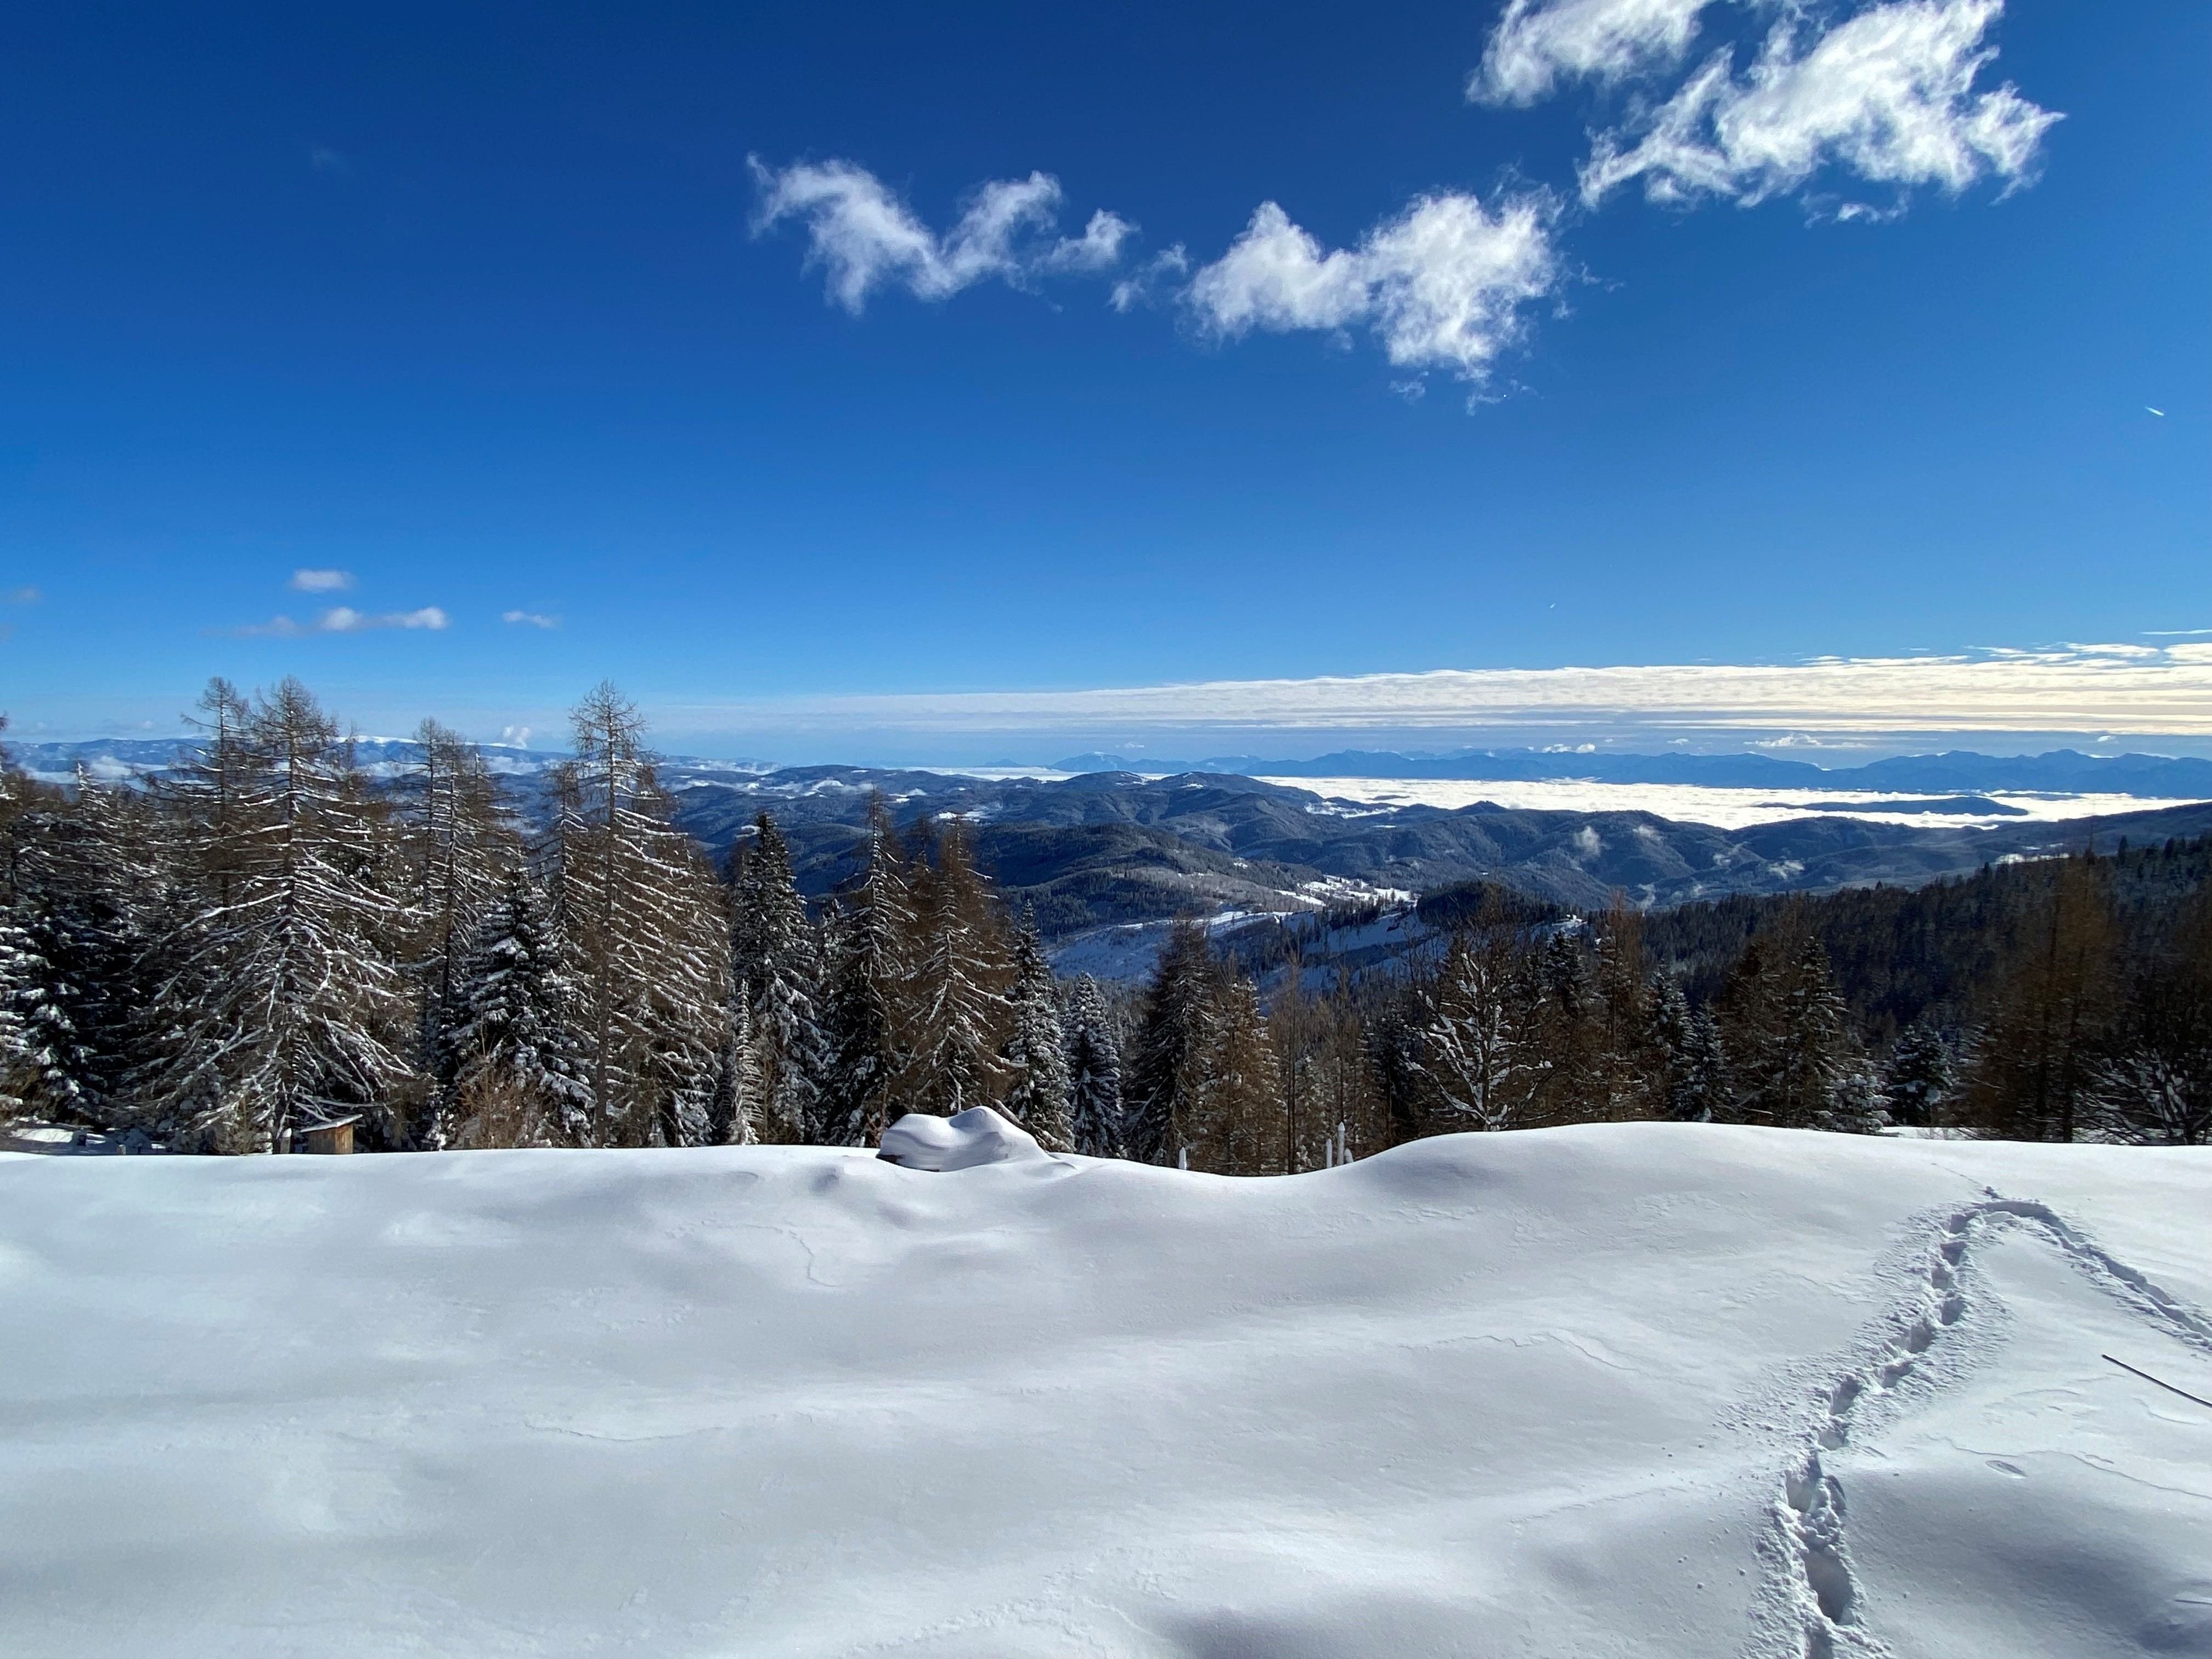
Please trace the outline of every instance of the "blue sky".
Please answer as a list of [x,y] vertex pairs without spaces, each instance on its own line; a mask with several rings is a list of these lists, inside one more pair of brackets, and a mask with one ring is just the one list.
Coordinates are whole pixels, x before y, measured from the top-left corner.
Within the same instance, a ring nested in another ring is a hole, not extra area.
[[672,746],[809,758],[1046,759],[1069,745],[1290,753],[1345,741],[1580,740],[1906,747],[2118,732],[2171,752],[2207,751],[2212,622],[2206,62],[2212,9],[1933,0],[1812,9],[1674,0],[1548,0],[1372,11],[1227,5],[1114,9],[725,7],[46,8],[0,35],[0,698],[21,736],[169,729],[211,672],[257,684],[296,672],[370,731],[434,713],[478,735],[549,727],[602,674],[638,696]]

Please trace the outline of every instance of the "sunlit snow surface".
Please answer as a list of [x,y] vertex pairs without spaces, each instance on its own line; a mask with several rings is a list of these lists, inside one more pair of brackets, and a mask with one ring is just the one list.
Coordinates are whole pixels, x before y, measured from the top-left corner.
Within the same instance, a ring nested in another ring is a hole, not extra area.
[[2191,804],[2188,801],[2113,794],[1996,793],[1976,796],[2011,811],[1927,811],[1929,805],[1959,801],[1960,795],[1894,794],[1610,783],[1570,780],[1516,781],[1282,777],[1260,781],[1311,791],[1355,811],[1421,805],[1455,810],[1486,801],[1506,808],[1582,812],[1643,811],[1670,819],[1733,830],[1793,819],[1833,815],[1922,827],[1984,827],[2026,820],[2050,822],[2111,814],[2149,811]]
[[0,1648],[15,1658],[693,1656],[1400,1659],[1419,1655],[1801,1659],[1809,1652],[1967,1659],[2212,1653],[2212,1412],[2118,1369],[2105,1352],[2212,1399],[2211,1153],[1867,1140],[1714,1127],[1630,1125],[1429,1141],[1329,1173],[1246,1182],[1050,1158],[935,1174],[813,1148],[240,1159],[6,1158],[0,1168]]

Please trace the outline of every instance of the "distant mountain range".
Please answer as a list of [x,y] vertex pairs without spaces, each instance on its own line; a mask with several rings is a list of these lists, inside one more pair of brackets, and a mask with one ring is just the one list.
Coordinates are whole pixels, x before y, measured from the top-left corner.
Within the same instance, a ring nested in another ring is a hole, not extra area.
[[1826,815],[1730,830],[1641,812],[1513,810],[1486,803],[1451,810],[1419,805],[1354,813],[1304,788],[1212,773],[1149,779],[1124,772],[1084,775],[1058,781],[991,780],[831,767],[787,769],[742,781],[698,779],[678,793],[678,821],[708,848],[727,848],[758,811],[770,811],[792,840],[803,886],[825,893],[856,874],[871,793],[880,791],[900,822],[957,816],[971,823],[978,859],[1054,939],[1193,911],[1281,911],[1435,889],[1483,878],[1569,907],[1601,908],[1617,890],[1641,906],[1660,906],[1729,894],[1831,889],[1881,882],[1913,884],[2008,860],[2212,833],[2212,802],[2054,823],[2027,820],[1984,828],[1889,823]]
[[[2055,822],[2025,819],[1988,826],[1883,823],[1826,814],[1732,830],[1638,811],[1538,811],[1498,806],[1347,805],[1304,788],[1211,770],[1151,777],[1124,769],[1091,771],[1056,781],[834,766],[767,769],[757,763],[671,757],[660,767],[682,825],[713,854],[724,854],[766,810],[787,830],[805,890],[825,895],[856,873],[871,799],[879,793],[901,823],[957,817],[971,827],[980,862],[1063,948],[1085,935],[1192,912],[1274,913],[1421,893],[1485,878],[1564,906],[1602,907],[1617,890],[1647,908],[1726,895],[1923,882],[1993,862],[2052,855],[2072,848],[2212,835],[2212,802]],[[1919,757],[1832,772],[1759,757],[1593,757],[1520,751],[1481,761],[1561,769],[1536,775],[1589,776],[1596,767],[1660,766],[1642,781],[1716,784],[1750,776],[1802,790],[1807,773],[1850,791],[2029,789],[2212,796],[2212,763],[2130,756],[2107,761],[2067,754],[2003,760],[1974,755]],[[19,744],[18,762],[41,776],[67,780],[81,762],[95,779],[140,776],[173,762],[173,740]],[[540,781],[561,755],[493,746],[485,752],[526,817],[544,799]],[[414,760],[414,744],[377,738],[359,744],[362,763],[389,777]],[[1931,813],[1991,813],[1993,803],[1969,796],[1928,802]],[[1316,776],[1346,775],[1346,756],[1303,763]],[[1406,764],[1475,766],[1477,757],[1418,763]],[[1839,793],[1838,810],[1866,804]]]
[[1420,779],[1513,781],[1571,780],[1613,783],[1891,793],[2051,792],[2124,794],[2166,799],[2212,798],[2212,760],[2128,754],[2099,757],[2065,749],[2033,756],[1992,757],[1968,751],[1893,757],[1855,767],[1832,769],[1762,755],[1614,755],[1519,749],[1461,751],[1443,756],[1412,756],[1389,751],[1344,750],[1303,761],[1227,756],[1194,763],[1132,761],[1108,754],[1081,754],[1056,762],[1055,770],[1080,773],[1125,771],[1153,776],[1201,772],[1259,777]]

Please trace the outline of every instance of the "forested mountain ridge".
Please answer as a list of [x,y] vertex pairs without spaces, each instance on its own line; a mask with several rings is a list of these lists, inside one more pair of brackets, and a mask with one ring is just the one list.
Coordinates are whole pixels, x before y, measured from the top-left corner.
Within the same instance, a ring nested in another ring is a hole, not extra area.
[[[1359,807],[1297,787],[1215,771],[1161,777],[1109,771],[1046,781],[845,766],[764,769],[751,762],[659,757],[655,774],[678,823],[716,859],[726,857],[761,811],[771,811],[790,839],[800,890],[817,899],[853,878],[865,848],[871,802],[880,796],[900,829],[923,818],[959,817],[969,828],[977,863],[1034,910],[1041,934],[1056,943],[1099,927],[1167,920],[1188,911],[1305,909],[1357,893],[1425,892],[1474,879],[1490,879],[1562,905],[1601,908],[1617,890],[1647,908],[1728,896],[1922,883],[2002,860],[2212,832],[2212,803],[2051,823],[2028,821],[1978,828],[1936,823],[1897,824],[1844,817],[1801,817],[1734,830],[1640,811],[1546,811],[1496,805]],[[33,776],[65,777],[64,760],[86,761],[94,779],[155,775],[175,763],[175,744],[122,740],[18,747]],[[493,745],[477,749],[519,811],[542,822],[552,810],[551,781],[564,756]],[[372,782],[403,779],[421,759],[411,740],[357,741],[355,760]],[[1943,756],[1876,763],[1879,768],[2012,766],[1984,756]],[[2212,769],[2212,763],[2075,757],[2088,767],[2124,769],[2136,763]],[[1591,756],[1536,756],[1546,765],[1591,763]],[[1659,757],[1668,766],[1732,757]],[[1886,774],[1879,787],[1907,787],[1905,777]],[[1931,775],[1909,787],[1952,787]]]
[[677,820],[711,849],[730,845],[750,813],[770,805],[792,837],[802,888],[826,892],[850,876],[873,788],[882,788],[898,821],[954,814],[970,823],[977,861],[1036,910],[1041,932],[1056,940],[1098,927],[1164,919],[1194,908],[1278,910],[1316,904],[1351,887],[1417,893],[1481,878],[1572,907],[1602,908],[1618,890],[1647,908],[1733,893],[1768,893],[1935,879],[2008,858],[2048,856],[2071,848],[2212,833],[2212,803],[2053,823],[2033,822],[1978,829],[1815,817],[1730,830],[1638,812],[1547,811],[1478,805],[1455,810],[1415,805],[1350,813],[1314,792],[1221,774],[1149,778],[1100,773],[1061,781],[993,781],[824,767],[781,771],[739,785],[700,780],[678,794]]

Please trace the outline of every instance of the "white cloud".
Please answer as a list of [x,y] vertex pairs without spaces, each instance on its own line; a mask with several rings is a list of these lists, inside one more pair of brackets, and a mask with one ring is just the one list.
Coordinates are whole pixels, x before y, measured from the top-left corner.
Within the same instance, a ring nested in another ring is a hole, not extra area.
[[1697,17],[1711,0],[1511,0],[1488,40],[1481,66],[1471,76],[1467,90],[1470,100],[1493,104],[1528,105],[1547,95],[1563,78],[1588,77],[1605,85],[1680,61],[1697,30]]
[[2169,646],[2153,659],[2068,647],[1892,658],[1832,658],[1785,665],[1673,665],[1446,671],[1297,679],[1232,681],[1085,690],[867,696],[769,702],[683,712],[686,726],[749,722],[794,730],[896,728],[924,732],[1052,731],[1069,736],[1099,732],[1120,742],[1172,728],[1394,730],[1628,726],[1652,734],[1686,730],[1795,734],[1792,748],[1837,733],[2118,732],[2212,737],[2212,644]]
[[517,609],[501,612],[501,620],[507,624],[526,625],[544,629],[555,629],[560,626],[560,618],[556,616],[531,612]]
[[1522,332],[1522,307],[1553,290],[1559,277],[1548,201],[1536,195],[1508,198],[1492,213],[1470,194],[1445,193],[1417,197],[1400,216],[1372,228],[1356,248],[1328,251],[1272,201],[1263,204],[1227,253],[1194,275],[1184,296],[1208,331],[1230,338],[1252,331],[1339,330],[1359,324],[1376,334],[1394,366],[1421,369],[1449,368],[1468,380],[1480,380],[1497,354]]
[[1056,179],[1037,171],[1023,179],[992,180],[976,188],[954,228],[940,238],[873,173],[853,162],[836,161],[770,168],[755,157],[749,161],[762,198],[755,232],[761,234],[787,219],[803,223],[809,238],[808,264],[825,270],[830,299],[858,314],[872,292],[884,286],[902,286],[920,299],[942,300],[980,281],[996,278],[1019,288],[1046,272],[1097,273],[1117,264],[1135,228],[1112,212],[1095,212],[1079,238],[1054,237],[1063,192]]
[[1059,240],[1043,258],[1042,264],[1050,270],[1091,273],[1109,270],[1119,263],[1125,246],[1136,231],[1135,226],[1110,211],[1101,210],[1093,212],[1081,237]]
[[5,596],[6,602],[12,605],[32,605],[40,602],[42,597],[41,590],[34,586],[23,586],[9,591]]
[[288,585],[296,591],[305,592],[326,592],[349,590],[354,586],[355,579],[351,573],[341,570],[323,568],[301,568],[294,570]]
[[1127,313],[1138,305],[1153,302],[1164,286],[1178,282],[1188,273],[1189,261],[1182,244],[1177,243],[1158,253],[1115,284],[1109,293],[1109,303],[1116,312]]
[[250,624],[231,631],[239,636],[294,638],[321,634],[348,634],[388,629],[441,631],[449,627],[450,617],[440,607],[428,606],[408,611],[376,614],[363,613],[344,605],[325,611],[311,622],[304,623],[281,614],[264,623]]
[[447,613],[437,606],[428,606],[409,611],[368,615],[342,606],[326,611],[316,621],[317,632],[349,633],[387,629],[441,631],[450,626]]
[[2009,84],[1977,94],[1972,82],[1996,53],[1983,40],[2002,10],[2002,0],[1899,0],[1863,10],[1825,32],[1808,33],[1794,11],[1771,32],[1745,79],[1736,77],[1731,52],[1716,54],[1632,135],[1617,131],[1599,135],[1581,179],[1583,198],[1593,204],[1615,188],[1639,178],[1651,199],[1679,202],[1709,195],[1749,205],[1796,190],[1827,166],[1841,167],[1867,181],[1900,188],[1927,184],[1955,193],[1986,176],[2014,186],[2028,179],[2045,131],[2060,117],[2022,99]]

